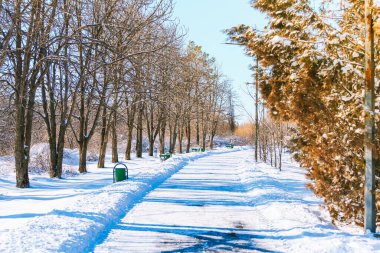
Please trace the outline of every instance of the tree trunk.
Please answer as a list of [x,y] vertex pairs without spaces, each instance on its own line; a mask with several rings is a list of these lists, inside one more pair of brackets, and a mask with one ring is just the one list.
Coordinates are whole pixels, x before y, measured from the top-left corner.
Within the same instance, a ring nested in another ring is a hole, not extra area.
[[175,153],[176,142],[177,138],[177,133],[175,132],[173,132],[172,137],[171,145],[170,147],[170,151],[168,152],[172,153]]
[[149,141],[149,156],[153,156],[154,154],[154,141],[155,140],[151,139]]
[[116,112],[113,112],[114,115],[113,120],[111,123],[112,125],[112,163],[117,163],[118,161],[118,150],[117,145],[118,147],[117,140],[117,127]]
[[265,139],[264,150],[263,149],[264,158],[264,162],[267,162],[268,148],[268,141],[269,140]]
[[107,149],[109,128],[107,123],[107,110],[106,106],[103,106],[102,119],[101,138],[100,148],[99,153],[98,168],[103,168],[105,167],[105,163],[106,149]]
[[131,153],[132,143],[133,133],[134,123],[135,117],[136,107],[133,103],[130,109],[127,109],[128,121],[128,126],[127,139],[127,143],[125,153],[125,159],[127,160],[131,160]]
[[279,149],[279,163],[278,161],[279,167],[279,171],[283,170],[282,169],[282,158],[283,148],[283,144],[284,134],[282,125],[280,123],[280,132]]
[[[147,114],[147,119],[146,121],[148,141],[148,156],[153,156],[154,143],[153,132],[153,114],[151,111],[148,117],[148,112]],[[149,116],[150,118],[149,120],[148,118]]]
[[[15,148],[14,153],[15,159],[16,181],[16,187],[21,188],[29,188],[28,166],[29,152],[29,148],[25,144],[25,119],[26,97],[27,89],[23,80],[23,56],[21,50],[17,50],[15,53],[16,58],[15,79],[15,84],[17,88],[17,92],[15,94],[16,98],[15,99],[16,114],[15,123]],[[21,5],[21,1],[16,2],[15,10],[16,32],[16,48],[22,48],[22,43],[23,39],[22,36]]]
[[[105,161],[107,145],[108,141],[106,140],[105,140],[101,143],[100,147],[99,156],[98,164],[98,168],[104,168],[105,166]],[[106,138],[108,139],[107,136]]]
[[24,135],[25,124],[24,113],[25,107],[20,104],[16,104],[16,117],[15,128],[16,132],[15,141],[15,157],[16,179],[16,187],[21,188],[29,188],[28,165],[28,161],[29,147],[25,146]]
[[[58,177],[57,164],[58,161],[57,160],[58,157],[56,149],[57,145],[56,144],[56,140],[55,136],[49,136],[49,141],[50,159],[50,163],[49,174],[50,178],[53,178]],[[54,135],[53,132],[52,134]]]
[[205,133],[202,137],[202,148],[205,149],[206,147],[206,135]]
[[79,171],[80,173],[84,173],[87,172],[86,166],[87,152],[87,144],[88,146],[87,140],[83,140],[83,141],[79,143]]
[[142,158],[142,151],[143,147],[142,138],[142,130],[141,128],[137,128],[136,131],[137,132],[136,135],[136,157],[138,158]]
[[172,130],[170,134],[170,143],[169,152],[171,153],[175,153],[175,149],[177,138],[177,119],[176,122],[175,122]]
[[56,139],[55,135],[50,141],[49,139],[50,155],[50,163],[49,176],[52,178],[61,178],[62,176],[62,167],[64,152],[64,141],[65,130],[59,130],[64,132],[60,132],[60,134],[58,138],[58,142],[57,144]]
[[[149,156],[153,156],[154,154],[154,147],[155,141],[159,132],[162,118],[161,114],[156,120],[156,124],[155,125],[154,118],[154,106],[151,106],[150,108],[150,112],[147,112],[146,124],[146,128],[148,139],[148,150]],[[146,107],[147,110],[150,107]]]
[[143,104],[142,106],[140,102],[137,118],[136,137],[136,157],[138,158],[142,158],[143,148],[143,117],[144,109]]
[[159,139],[160,145],[159,150],[160,154],[166,153],[165,152],[165,137],[166,125],[164,121],[161,125],[159,135]]
[[210,140],[209,147],[211,151],[214,147],[214,137],[215,137],[213,133],[210,137]]
[[183,132],[183,128],[181,128],[178,136],[179,148],[178,152],[180,153],[178,154],[182,154],[183,152],[183,142],[182,144],[183,140],[184,133]]
[[50,159],[49,174],[50,178],[58,177],[58,173],[57,168],[58,164],[57,143],[57,132],[56,117],[54,93],[53,89],[51,87],[51,83],[55,83],[55,76],[56,70],[54,67],[52,76],[53,78],[52,82],[50,79],[51,77],[49,69],[48,69],[46,77],[47,80],[46,83],[48,87],[49,99],[47,98],[46,93],[46,89],[45,85],[42,85],[41,90],[42,99],[42,103],[45,114],[45,120],[47,128],[49,144],[49,149],[50,153],[49,157]]
[[28,188],[29,186],[28,167],[30,155],[30,150],[32,130],[33,118],[33,111],[35,100],[36,87],[32,86],[29,92],[29,100],[27,104],[26,119],[25,122],[24,115],[25,109],[17,108],[16,117],[16,134],[16,150],[15,154],[16,174],[16,186],[20,188]]
[[142,134],[142,115],[140,114],[139,113],[138,117],[136,133],[136,156],[137,158],[141,158],[142,156],[143,145]]
[[62,166],[64,154],[64,137],[65,133],[63,132],[61,132],[61,134],[58,139],[57,156],[57,169],[56,167],[57,174],[57,178],[61,178],[62,176]]
[[200,135],[199,131],[200,131],[199,127],[199,123],[197,118],[196,127],[196,144],[199,145],[200,143]]
[[127,160],[131,160],[131,154],[132,142],[133,126],[130,125],[128,128],[127,138],[127,142],[125,154],[125,159]]
[[[206,145],[207,131],[206,132],[205,126],[202,126],[202,147],[205,151]],[[203,124],[206,124],[204,121]]]
[[187,140],[186,149],[186,153],[189,153],[190,152],[191,142],[191,125],[190,120],[188,120],[186,128],[186,134]]

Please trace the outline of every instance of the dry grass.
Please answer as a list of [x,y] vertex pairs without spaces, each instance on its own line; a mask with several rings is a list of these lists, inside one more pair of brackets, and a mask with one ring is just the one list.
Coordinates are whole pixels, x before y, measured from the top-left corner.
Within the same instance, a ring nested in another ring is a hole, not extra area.
[[243,124],[238,126],[234,133],[234,135],[235,135],[242,138],[253,138],[255,129],[255,127],[253,123],[245,123]]

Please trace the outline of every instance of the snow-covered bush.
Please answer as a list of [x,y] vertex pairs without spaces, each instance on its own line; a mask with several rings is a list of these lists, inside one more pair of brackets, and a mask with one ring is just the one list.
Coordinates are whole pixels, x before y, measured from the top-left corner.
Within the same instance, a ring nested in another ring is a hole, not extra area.
[[14,172],[15,170],[14,157],[12,156],[1,156],[0,159],[0,175],[7,175]]
[[95,162],[99,160],[99,158],[98,154],[92,151],[89,151],[87,155],[87,159],[86,160],[91,162]]
[[[48,143],[39,143],[34,145],[33,145],[30,151],[30,157],[29,172],[32,174],[43,174],[49,172],[50,162],[50,151]],[[62,171],[63,176],[72,176],[77,174],[77,168],[79,161],[78,151],[76,150],[64,149]]]
[[50,157],[49,144],[45,143],[39,143],[34,145],[33,145],[30,151],[30,155],[29,172],[33,174],[39,174],[46,173],[49,171],[50,161]]
[[79,159],[78,150],[74,149],[75,150],[69,149],[64,149],[63,160],[63,165],[74,166],[78,165],[79,163]]

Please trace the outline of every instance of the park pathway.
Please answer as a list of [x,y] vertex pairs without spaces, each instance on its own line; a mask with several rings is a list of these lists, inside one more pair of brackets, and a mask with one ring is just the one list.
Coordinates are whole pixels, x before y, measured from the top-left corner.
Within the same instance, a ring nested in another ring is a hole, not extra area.
[[305,171],[292,162],[287,154],[283,162],[283,171],[279,171],[263,163],[254,164],[252,150],[237,150],[239,151],[212,154],[193,161],[144,197],[140,203],[136,205],[114,226],[106,231],[93,248],[95,253],[112,252],[278,252],[338,252],[380,252],[380,242],[368,236],[363,236],[361,230],[357,232],[344,232],[332,224],[328,214],[321,206],[321,200],[305,187]]
[[103,242],[95,247],[95,252],[193,252],[212,251],[223,252],[227,251],[240,252],[271,252],[257,246],[254,241],[255,235],[252,227],[247,227],[247,218],[255,216],[254,209],[250,206],[239,176],[239,169],[247,156],[252,156],[252,151],[240,151],[213,155],[199,159],[185,167],[149,194],[126,215],[110,232]]

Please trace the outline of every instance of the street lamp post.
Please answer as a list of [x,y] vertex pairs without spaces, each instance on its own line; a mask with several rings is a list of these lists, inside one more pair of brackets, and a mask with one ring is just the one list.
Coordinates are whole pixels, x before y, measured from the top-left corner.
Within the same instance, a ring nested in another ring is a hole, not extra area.
[[376,200],[375,183],[375,162],[374,158],[375,154],[374,139],[375,134],[374,125],[374,51],[374,42],[373,19],[372,13],[373,9],[373,0],[365,0],[365,31],[366,29],[365,38],[365,96],[364,107],[365,125],[366,131],[364,143],[365,153],[365,218],[364,222],[365,230],[374,233],[376,232],[376,208],[375,204]]
[[258,162],[258,145],[259,131],[259,127],[258,108],[258,95],[259,77],[259,63],[257,55],[256,57],[256,76],[255,81],[256,85],[255,96],[255,128],[256,132],[255,145],[255,161]]
[[[257,57],[256,56],[255,73],[255,83],[251,83],[247,82],[246,84],[255,84],[255,162],[258,162],[258,148],[259,128],[259,108],[258,110],[259,104],[259,62]],[[252,98],[254,97],[252,96],[251,96]],[[253,70],[253,65],[252,68]]]

